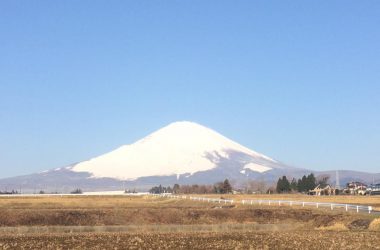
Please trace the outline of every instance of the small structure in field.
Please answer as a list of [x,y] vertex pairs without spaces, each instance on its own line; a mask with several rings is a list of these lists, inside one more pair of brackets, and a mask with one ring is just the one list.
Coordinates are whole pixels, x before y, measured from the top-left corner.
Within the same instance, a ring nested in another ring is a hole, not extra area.
[[318,196],[325,195],[336,195],[338,193],[338,189],[334,188],[333,188],[328,184],[325,185],[319,184],[313,190],[309,190],[309,195],[314,195]]

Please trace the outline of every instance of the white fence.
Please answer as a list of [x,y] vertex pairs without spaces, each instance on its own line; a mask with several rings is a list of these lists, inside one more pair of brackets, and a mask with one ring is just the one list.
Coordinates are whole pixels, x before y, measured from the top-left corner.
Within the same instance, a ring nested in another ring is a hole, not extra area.
[[326,208],[332,210],[340,209],[341,210],[345,210],[346,212],[351,211],[356,211],[357,213],[361,212],[365,212],[369,213],[373,212],[373,210],[372,206],[355,205],[351,204],[328,203],[322,202],[310,202],[300,201],[278,200],[243,200],[240,202],[244,205],[267,205],[288,206],[298,206],[307,207],[322,208]]
[[179,199],[187,199],[195,201],[208,202],[223,204],[233,204],[235,201],[231,199],[221,199],[215,198],[201,197],[187,196],[181,195],[183,196],[168,194],[163,193],[165,194],[151,194],[154,196],[164,197],[168,198]]
[[[261,205],[278,206],[295,206],[315,208],[319,209],[320,208],[324,208],[332,210],[339,210],[348,212],[350,211],[358,213],[360,212],[380,214],[380,211],[374,211],[372,206],[357,205],[351,204],[330,203],[320,202],[293,201],[285,200],[242,200],[239,202],[243,205],[256,205],[263,206]],[[187,199],[195,201],[208,202],[218,203],[225,204],[233,204],[240,203],[230,199],[221,199],[204,197],[186,196],[182,195],[162,194],[151,194],[154,196],[164,197],[168,198],[179,199]]]

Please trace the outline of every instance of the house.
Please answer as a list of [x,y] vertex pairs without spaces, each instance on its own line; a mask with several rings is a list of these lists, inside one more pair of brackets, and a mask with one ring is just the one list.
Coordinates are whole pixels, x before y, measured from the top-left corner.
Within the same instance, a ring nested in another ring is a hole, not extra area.
[[380,183],[376,184],[373,184],[368,188],[367,189],[368,194],[371,195],[380,195]]
[[325,185],[319,184],[313,190],[309,190],[308,194],[311,195],[321,196],[322,195],[336,195],[338,192],[338,190],[334,188],[333,188],[328,184]]
[[353,195],[357,194],[364,195],[366,194],[366,191],[368,186],[365,184],[361,182],[349,182],[351,183],[347,183],[345,190],[344,188],[344,193]]

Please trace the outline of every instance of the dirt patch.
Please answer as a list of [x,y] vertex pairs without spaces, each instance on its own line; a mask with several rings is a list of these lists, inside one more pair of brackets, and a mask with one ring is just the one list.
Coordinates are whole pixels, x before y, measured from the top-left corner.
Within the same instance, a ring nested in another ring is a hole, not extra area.
[[213,209],[229,209],[234,208],[237,206],[235,205],[224,205],[220,206],[214,206],[210,207]]
[[358,219],[353,221],[348,225],[348,228],[351,230],[363,230],[368,229],[369,226],[371,222],[371,220],[367,219]]

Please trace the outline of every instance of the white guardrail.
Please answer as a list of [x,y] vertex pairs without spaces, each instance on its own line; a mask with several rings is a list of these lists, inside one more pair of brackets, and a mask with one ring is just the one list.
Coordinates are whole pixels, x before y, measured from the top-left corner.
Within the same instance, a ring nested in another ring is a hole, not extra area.
[[271,205],[286,206],[284,205],[292,206],[296,206],[322,208],[327,208],[331,210],[338,209],[344,209],[346,212],[351,211],[356,211],[357,213],[362,212],[366,212],[370,213],[374,211],[373,210],[372,206],[368,206],[349,204],[330,203],[320,202],[311,202],[299,201],[277,200],[243,200],[240,202],[244,205]]
[[[260,205],[279,206],[297,206],[317,208],[326,208],[332,210],[336,210],[338,209],[346,211],[346,212],[353,211],[357,213],[361,212],[380,214],[380,211],[374,211],[372,206],[368,206],[349,204],[332,203],[318,202],[294,201],[284,200],[267,200],[261,199],[263,200],[242,200],[239,202],[243,205],[257,205],[262,206]],[[222,199],[202,197],[186,196],[182,195],[162,194],[152,194],[150,195],[169,198],[176,199],[187,199],[197,201],[206,202],[210,202],[226,204],[233,204],[240,203],[230,199]]]

